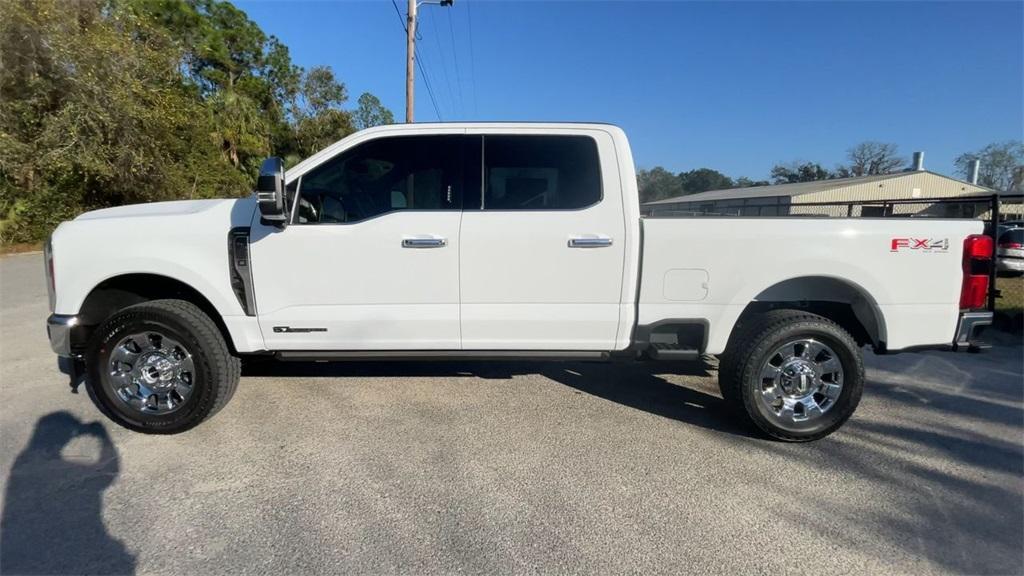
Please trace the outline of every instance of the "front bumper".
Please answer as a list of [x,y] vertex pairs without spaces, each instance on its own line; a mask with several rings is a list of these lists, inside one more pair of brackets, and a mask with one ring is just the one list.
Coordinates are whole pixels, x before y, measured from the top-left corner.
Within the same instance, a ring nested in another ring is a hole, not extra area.
[[980,311],[978,312],[964,312],[960,314],[955,339],[953,344],[955,350],[976,350],[989,347],[981,338],[982,333],[986,327],[991,325],[993,321],[993,313],[989,311]]
[[74,329],[79,325],[78,316],[66,315],[52,314],[47,320],[47,332],[51,347],[54,352],[60,356],[65,357],[73,357],[72,344]]

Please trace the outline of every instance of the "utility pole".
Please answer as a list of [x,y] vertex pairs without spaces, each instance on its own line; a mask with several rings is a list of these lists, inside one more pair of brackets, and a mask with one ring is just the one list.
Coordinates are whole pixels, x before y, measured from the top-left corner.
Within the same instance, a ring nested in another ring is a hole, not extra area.
[[414,91],[415,45],[418,7],[422,4],[434,4],[444,7],[451,6],[454,0],[408,0],[406,29],[407,33],[406,91],[406,123],[414,123]]
[[415,44],[417,13],[417,0],[408,0],[407,19],[407,51],[406,74],[406,123],[414,123],[414,74]]

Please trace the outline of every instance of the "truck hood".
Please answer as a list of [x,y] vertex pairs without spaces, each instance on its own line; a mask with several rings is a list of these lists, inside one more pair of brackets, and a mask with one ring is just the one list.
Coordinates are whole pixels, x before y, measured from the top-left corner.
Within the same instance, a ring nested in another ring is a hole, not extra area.
[[75,218],[76,221],[135,217],[164,217],[196,214],[207,211],[226,204],[232,204],[245,200],[231,199],[208,199],[206,200],[192,200],[157,202],[144,204],[137,204],[96,210],[84,213]]

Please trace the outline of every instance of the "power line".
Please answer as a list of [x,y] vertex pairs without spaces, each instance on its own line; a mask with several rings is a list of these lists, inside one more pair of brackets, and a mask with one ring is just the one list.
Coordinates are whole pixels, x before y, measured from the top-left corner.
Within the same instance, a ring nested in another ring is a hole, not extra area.
[[458,60],[458,52],[451,15],[451,11],[446,11],[448,16],[448,22],[451,39],[451,43],[455,66],[457,92],[459,96],[459,105],[461,109],[463,107],[461,76]]
[[473,31],[471,12],[472,1],[466,0],[466,8],[468,28],[470,51],[470,64],[471,66],[470,73],[472,93],[472,97],[474,117],[477,117],[477,102],[475,80],[475,68],[474,47],[472,29]]
[[438,30],[435,16],[431,16],[431,21],[434,32],[435,45],[437,49],[438,58],[441,60],[443,73],[448,90],[450,100],[452,103],[452,107],[454,110],[455,99],[448,73],[443,51],[440,44]]
[[397,5],[396,0],[392,0],[392,3],[396,12],[397,17],[399,18],[400,24],[404,32],[408,32],[405,21],[405,19],[402,15],[400,10]]
[[436,101],[428,75],[422,63],[422,59],[418,47],[415,52],[417,65],[421,73],[423,80],[437,117],[439,121],[443,121]]
[[[415,60],[423,78],[425,87],[426,87],[433,107],[436,115],[439,121],[443,121],[440,113],[426,72],[422,63],[418,49],[415,51]],[[392,1],[393,6],[399,19],[400,25],[404,31],[408,34],[408,28],[395,0]]]

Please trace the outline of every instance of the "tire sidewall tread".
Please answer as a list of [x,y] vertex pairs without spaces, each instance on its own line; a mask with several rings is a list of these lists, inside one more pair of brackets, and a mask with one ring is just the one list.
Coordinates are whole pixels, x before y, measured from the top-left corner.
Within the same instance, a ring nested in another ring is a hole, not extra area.
[[[719,386],[726,403],[763,433],[775,439],[790,442],[805,442],[819,439],[830,434],[841,426],[853,414],[862,396],[864,377],[863,359],[859,348],[850,334],[832,320],[809,312],[790,309],[777,309],[745,319],[722,356],[719,371]],[[785,340],[809,336],[827,340],[839,358],[844,370],[843,389],[835,406],[822,416],[821,425],[804,431],[787,430],[776,425],[760,412],[751,382],[760,371],[761,365],[771,351]]]
[[[87,372],[86,387],[90,397],[103,413],[121,426],[136,431],[153,434],[174,434],[189,430],[221,410],[236,391],[241,371],[239,359],[231,354],[223,335],[208,315],[195,305],[185,300],[167,300],[149,301],[124,308],[111,316],[100,325],[91,338],[86,353]],[[182,339],[192,355],[197,374],[196,387],[186,406],[170,414],[148,417],[132,412],[111,395],[104,385],[99,372],[106,362],[109,354],[107,350],[115,341],[133,330],[147,325],[164,327]]]

